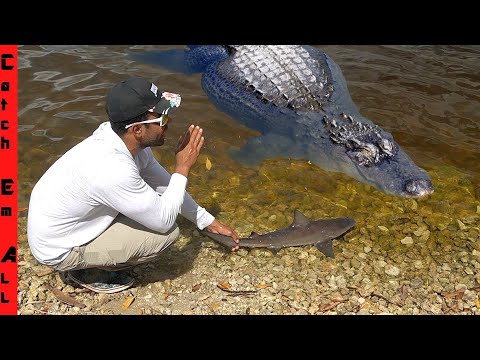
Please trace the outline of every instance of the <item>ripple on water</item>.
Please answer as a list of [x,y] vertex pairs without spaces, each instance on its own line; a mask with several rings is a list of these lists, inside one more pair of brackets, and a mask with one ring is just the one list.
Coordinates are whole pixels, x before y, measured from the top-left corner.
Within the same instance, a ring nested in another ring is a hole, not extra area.
[[97,75],[97,72],[86,73],[78,74],[70,76],[66,76],[59,79],[52,79],[62,74],[61,72],[55,71],[41,71],[34,73],[34,78],[33,80],[37,81],[52,82],[54,85],[54,89],[58,91],[90,79]]
[[18,132],[22,132],[27,131],[32,129],[35,125],[25,124],[20,124],[22,125],[18,125]]
[[63,78],[55,81],[55,82],[54,86],[56,90],[61,90],[65,88],[90,79],[94,77],[97,73],[98,72],[91,72],[93,73],[76,74],[78,75],[68,76]]
[[35,136],[42,136],[47,138],[52,141],[59,141],[63,139],[65,137],[54,137],[49,135],[48,132],[50,130],[46,129],[40,129],[32,131],[32,135]]

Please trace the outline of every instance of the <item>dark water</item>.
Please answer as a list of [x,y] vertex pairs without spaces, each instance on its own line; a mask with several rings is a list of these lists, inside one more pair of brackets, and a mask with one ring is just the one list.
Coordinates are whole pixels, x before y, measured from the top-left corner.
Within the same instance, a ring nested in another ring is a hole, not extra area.
[[[182,94],[182,105],[169,129],[166,144],[154,151],[160,161],[172,170],[174,163],[173,149],[179,136],[190,123],[202,125],[207,140],[202,156],[191,177],[189,191],[195,195],[199,203],[243,216],[254,211],[249,206],[254,203],[261,209],[290,212],[292,206],[314,209],[329,203],[339,204],[339,215],[353,215],[360,204],[369,203],[374,198],[401,201],[340,174],[328,173],[304,162],[283,160],[267,161],[258,169],[245,168],[228,157],[226,150],[231,146],[240,146],[255,132],[244,127],[212,106],[201,89],[199,75],[186,76],[169,72],[155,66],[130,61],[126,55],[131,52],[183,46],[19,46],[19,207],[26,207],[33,185],[53,162],[67,150],[91,134],[105,119],[104,104],[106,93],[116,82],[133,75],[146,77],[157,83],[162,90]],[[443,205],[431,208],[446,211],[452,203],[462,204],[461,209],[475,213],[480,196],[480,46],[318,46],[339,64],[347,81],[350,92],[361,113],[389,132],[417,164],[428,171],[436,189],[429,202]],[[462,187],[453,198],[450,190],[453,185]],[[358,206],[341,205],[342,199],[355,202]],[[205,168],[206,159],[213,165],[211,171]],[[349,214],[340,213],[348,207]]]

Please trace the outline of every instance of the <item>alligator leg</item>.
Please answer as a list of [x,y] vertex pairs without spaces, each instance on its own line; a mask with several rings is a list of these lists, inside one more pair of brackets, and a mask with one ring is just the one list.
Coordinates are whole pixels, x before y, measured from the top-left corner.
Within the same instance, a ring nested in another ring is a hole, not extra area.
[[300,159],[305,158],[305,149],[297,143],[293,142],[290,137],[272,133],[260,136],[251,138],[239,149],[230,151],[230,155],[236,160],[245,165],[254,166],[260,164],[264,159],[283,158]]

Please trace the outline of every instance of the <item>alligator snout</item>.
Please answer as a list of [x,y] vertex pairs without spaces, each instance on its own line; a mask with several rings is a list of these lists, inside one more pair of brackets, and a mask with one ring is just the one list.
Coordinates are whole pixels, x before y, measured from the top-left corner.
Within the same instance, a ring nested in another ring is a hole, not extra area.
[[430,180],[424,179],[417,179],[415,180],[408,180],[405,184],[405,191],[408,197],[420,197],[433,193],[434,190],[433,185]]

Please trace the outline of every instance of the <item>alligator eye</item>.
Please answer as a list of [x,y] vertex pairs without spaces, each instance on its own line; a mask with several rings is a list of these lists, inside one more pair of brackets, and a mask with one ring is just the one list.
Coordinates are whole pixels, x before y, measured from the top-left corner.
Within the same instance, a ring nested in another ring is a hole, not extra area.
[[354,152],[353,154],[355,159],[358,161],[359,165],[367,166],[367,167],[371,165],[372,163],[372,158],[368,155],[370,154],[360,151],[358,152]]
[[370,166],[373,164],[378,162],[380,158],[378,149],[375,145],[366,143],[367,144],[362,144],[362,146],[358,148],[358,150],[353,153],[355,158],[360,163],[358,164],[366,166]]
[[372,144],[366,144],[366,148],[369,150],[367,150],[370,156],[373,160],[374,162],[378,162],[379,160],[379,151],[378,147],[377,147]]
[[386,139],[384,139],[382,138],[378,143],[379,146],[387,155],[392,156],[393,156],[394,152],[394,146],[392,142]]

